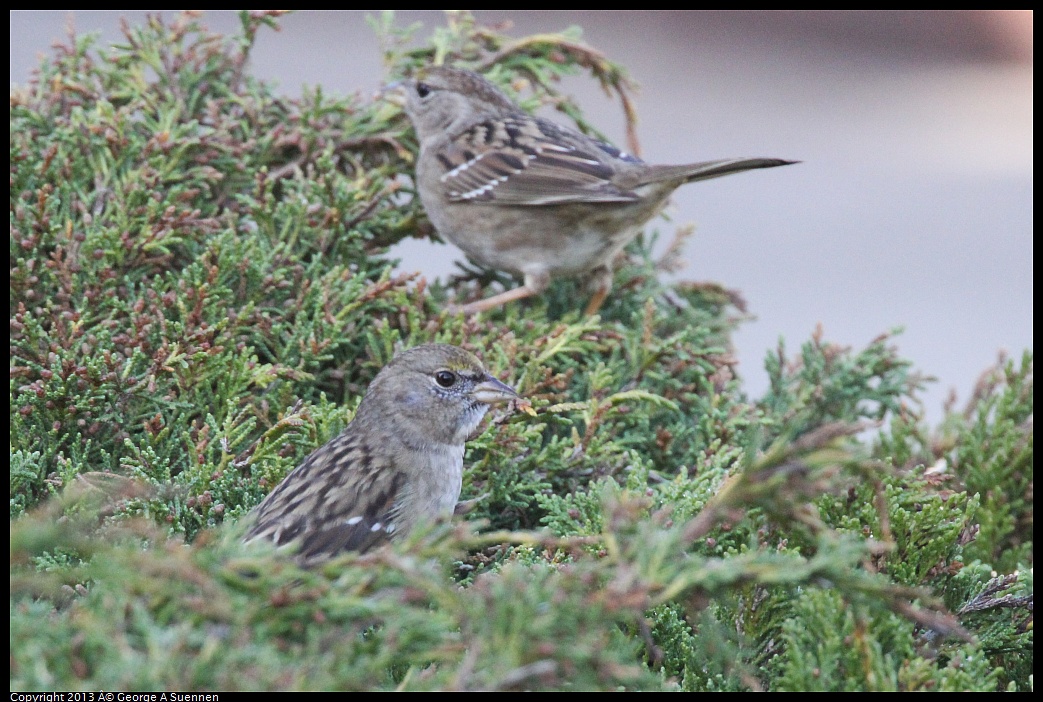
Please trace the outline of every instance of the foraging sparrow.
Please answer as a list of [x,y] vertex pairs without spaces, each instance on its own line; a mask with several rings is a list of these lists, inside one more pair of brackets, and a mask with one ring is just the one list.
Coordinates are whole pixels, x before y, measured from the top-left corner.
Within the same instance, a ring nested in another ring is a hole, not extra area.
[[736,158],[681,165],[650,165],[606,143],[525,112],[492,83],[474,72],[441,66],[430,68],[405,84],[405,109],[416,130],[420,147],[415,183],[428,217],[440,234],[482,265],[524,276],[524,285],[463,307],[465,313],[482,311],[545,291],[552,277],[588,275],[594,293],[586,314],[594,314],[612,287],[612,259],[664,205],[674,190],[683,184],[755,169],[786,165],[796,162],[769,158]]
[[256,508],[245,540],[268,539],[278,544],[297,543],[297,560],[306,565],[318,563],[346,550],[365,551],[395,535],[404,534],[418,524],[452,514],[461,490],[465,441],[485,415],[490,405],[520,399],[514,390],[489,374],[474,354],[446,344],[426,344],[399,353],[372,381],[353,419],[342,433],[304,459]]

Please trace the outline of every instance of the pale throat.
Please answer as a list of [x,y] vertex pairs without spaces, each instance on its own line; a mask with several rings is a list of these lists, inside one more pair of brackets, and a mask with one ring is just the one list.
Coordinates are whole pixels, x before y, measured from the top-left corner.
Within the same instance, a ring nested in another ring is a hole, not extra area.
[[463,460],[465,449],[463,444],[451,444],[433,443],[428,446],[427,466],[426,470],[421,471],[416,482],[415,491],[419,499],[417,503],[428,518],[451,515],[458,501],[462,485]]

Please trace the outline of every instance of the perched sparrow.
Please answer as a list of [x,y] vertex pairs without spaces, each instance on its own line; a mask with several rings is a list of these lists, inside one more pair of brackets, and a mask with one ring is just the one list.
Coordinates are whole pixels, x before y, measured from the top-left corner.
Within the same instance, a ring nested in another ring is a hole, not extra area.
[[589,276],[594,294],[586,313],[595,313],[612,287],[612,259],[663,206],[673,191],[682,184],[754,169],[788,165],[794,161],[764,158],[737,158],[682,165],[650,165],[603,142],[547,120],[525,113],[495,86],[477,73],[448,67],[432,67],[405,84],[405,109],[417,132],[420,148],[415,180],[425,210],[439,233],[480,264],[524,276],[524,285],[463,307],[463,312],[477,312],[543,292],[554,276]]
[[308,566],[347,550],[364,551],[421,523],[452,514],[461,490],[464,444],[492,404],[520,399],[513,389],[491,376],[473,354],[450,345],[428,343],[399,353],[372,381],[351,423],[341,434],[311,454],[275,488],[253,512],[254,521],[245,540],[264,538],[279,544],[296,543],[298,560]]

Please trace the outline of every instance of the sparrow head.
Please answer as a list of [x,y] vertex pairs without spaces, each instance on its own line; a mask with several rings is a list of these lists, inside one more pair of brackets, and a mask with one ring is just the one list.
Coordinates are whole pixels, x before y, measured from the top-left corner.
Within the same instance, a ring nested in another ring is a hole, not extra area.
[[490,406],[520,398],[514,390],[491,375],[474,355],[460,348],[444,344],[425,344],[399,353],[373,380],[359,409],[355,422],[382,421],[396,425],[403,436],[418,442],[462,445],[478,425]]
[[516,104],[498,88],[479,74],[470,71],[444,66],[426,68],[412,79],[404,82],[406,112],[413,123],[421,140],[429,135],[442,132],[454,132],[470,123],[480,116],[510,114],[518,111]]

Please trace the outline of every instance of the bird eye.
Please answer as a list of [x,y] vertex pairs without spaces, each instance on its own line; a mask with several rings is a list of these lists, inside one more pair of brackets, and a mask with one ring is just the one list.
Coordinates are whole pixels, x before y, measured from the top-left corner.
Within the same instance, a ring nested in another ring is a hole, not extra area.
[[442,370],[435,373],[435,380],[441,387],[446,388],[452,387],[457,381],[457,375],[450,371]]
[[420,98],[425,98],[432,91],[431,87],[426,84],[422,82],[418,82],[415,87],[417,94]]

